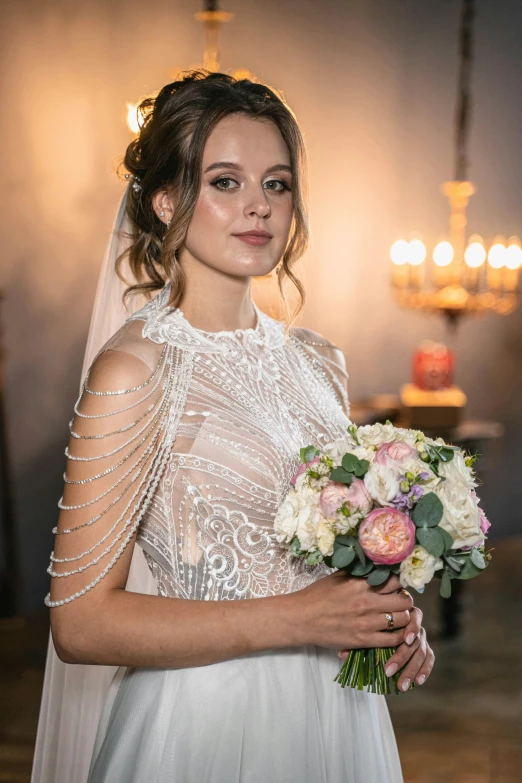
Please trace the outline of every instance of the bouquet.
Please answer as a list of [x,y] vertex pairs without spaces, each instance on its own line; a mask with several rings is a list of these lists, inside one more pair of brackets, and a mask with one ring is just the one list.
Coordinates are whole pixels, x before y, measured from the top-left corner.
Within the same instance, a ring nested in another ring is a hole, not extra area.
[[[477,483],[473,469],[474,457],[440,439],[432,440],[419,431],[397,428],[389,422],[365,426],[349,425],[346,435],[320,449],[310,445],[300,450],[301,465],[292,480],[292,487],[277,512],[274,523],[277,540],[287,545],[292,554],[313,565],[323,562],[330,568],[346,570],[351,576],[365,578],[373,587],[382,584],[393,574],[399,575],[401,586],[421,592],[435,576],[441,579],[440,595],[450,597],[452,579],[470,579],[481,573],[492,556],[484,548],[490,524],[480,506],[475,490]],[[347,685],[361,689],[366,686],[374,693],[399,693],[397,685],[400,672],[389,679],[385,674],[385,666],[395,649],[389,648],[351,650],[335,680],[343,687]]]

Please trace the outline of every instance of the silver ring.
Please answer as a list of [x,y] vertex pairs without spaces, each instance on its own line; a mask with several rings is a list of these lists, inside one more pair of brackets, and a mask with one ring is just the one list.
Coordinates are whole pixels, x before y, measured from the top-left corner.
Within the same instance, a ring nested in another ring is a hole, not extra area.
[[388,624],[388,630],[392,630],[394,629],[394,625],[393,614],[391,613],[386,613],[385,616],[386,619]]

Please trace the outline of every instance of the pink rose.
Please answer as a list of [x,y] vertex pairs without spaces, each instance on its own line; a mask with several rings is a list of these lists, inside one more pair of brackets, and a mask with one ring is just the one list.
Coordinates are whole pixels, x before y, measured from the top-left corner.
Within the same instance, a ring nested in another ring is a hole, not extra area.
[[319,462],[319,457],[315,457],[314,459],[309,462],[303,463],[300,465],[296,473],[291,480],[291,484],[295,487],[296,482],[297,478],[301,475],[311,467]]
[[486,536],[488,532],[491,525],[490,521],[487,518],[484,512],[481,508],[479,508],[480,520],[480,526],[481,532]]
[[380,508],[373,510],[362,523],[359,529],[359,540],[362,548],[366,555],[376,564],[392,565],[401,562],[410,555],[415,546],[415,526],[411,519],[404,513],[392,508]]
[[376,453],[375,460],[378,463],[392,468],[393,463],[400,463],[409,458],[418,458],[419,454],[417,450],[406,443],[401,441],[396,441],[388,443],[383,443],[378,449]]
[[364,514],[368,513],[372,507],[373,503],[371,498],[366,489],[364,482],[360,479],[354,478],[350,487],[344,484],[335,482],[331,482],[320,492],[320,508],[322,512],[327,518],[331,519],[335,518],[337,510],[345,503],[349,505],[351,512],[359,510]]

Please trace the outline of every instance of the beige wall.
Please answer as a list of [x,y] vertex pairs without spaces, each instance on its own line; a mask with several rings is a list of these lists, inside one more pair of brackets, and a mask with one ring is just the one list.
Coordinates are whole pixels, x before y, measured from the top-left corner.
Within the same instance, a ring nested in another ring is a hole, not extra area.
[[[202,48],[202,32],[191,16],[200,4],[194,0],[128,0],[124,2],[48,0],[1,1],[0,59],[2,162],[1,210],[2,252],[0,284],[5,291],[2,316],[5,329],[9,430],[16,484],[16,511],[22,562],[24,605],[39,608],[47,587],[46,568],[61,481],[67,426],[75,396],[98,268],[121,188],[112,170],[129,140],[123,117],[123,104],[163,85],[176,68],[196,65]],[[304,322],[337,342],[346,352],[353,397],[379,391],[395,391],[409,376],[410,353],[422,337],[444,339],[444,326],[435,318],[400,311],[392,301],[388,285],[388,248],[397,236],[417,227],[431,243],[446,229],[447,210],[438,185],[452,175],[451,131],[454,102],[458,3],[441,3],[436,0],[283,0],[225,0],[222,5],[237,15],[224,32],[222,68],[248,67],[262,79],[282,89],[302,124],[310,159],[312,243],[303,265],[309,296]],[[472,177],[480,189],[470,208],[470,229],[487,235],[522,232],[522,95],[520,89],[522,14],[518,0],[501,0],[493,5],[482,0],[479,4],[475,124],[472,136]],[[482,492],[501,533],[520,530],[522,436],[522,309],[512,316],[465,323],[457,338],[459,381],[469,393],[472,414],[498,418],[509,426],[508,437],[486,453],[488,487]]]

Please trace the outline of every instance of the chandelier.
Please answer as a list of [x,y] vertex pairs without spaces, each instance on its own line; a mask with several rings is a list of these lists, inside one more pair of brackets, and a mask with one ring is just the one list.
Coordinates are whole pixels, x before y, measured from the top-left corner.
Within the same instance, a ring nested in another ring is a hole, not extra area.
[[[220,69],[219,48],[219,40],[222,25],[232,20],[234,16],[232,13],[219,9],[219,0],[204,0],[204,10],[194,13],[194,19],[203,24],[205,31],[205,47],[202,64],[191,66],[191,69],[197,69],[201,67],[206,70],[217,73]],[[126,103],[126,121],[131,135],[137,136],[140,130],[141,120],[139,114],[138,103]],[[253,75],[246,69],[236,69],[231,72],[236,79],[254,79]],[[180,76],[178,71],[174,75],[174,81]]]
[[466,212],[470,197],[476,192],[474,186],[468,179],[469,160],[467,150],[470,123],[471,97],[470,91],[473,44],[474,0],[463,0],[459,38],[460,65],[456,119],[456,173],[454,181],[444,182],[441,189],[448,199],[450,208],[449,237],[439,242],[433,249],[429,261],[427,248],[418,236],[406,240],[400,239],[393,244],[390,251],[392,266],[392,286],[395,298],[401,307],[443,313],[451,323],[456,323],[460,317],[470,314],[491,311],[504,315],[512,313],[518,305],[519,293],[519,272],[522,265],[522,249],[520,239],[514,236],[508,239],[500,235],[495,237],[488,248],[483,238],[478,233],[467,237],[466,230],[467,223]]

